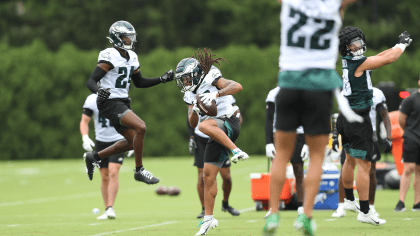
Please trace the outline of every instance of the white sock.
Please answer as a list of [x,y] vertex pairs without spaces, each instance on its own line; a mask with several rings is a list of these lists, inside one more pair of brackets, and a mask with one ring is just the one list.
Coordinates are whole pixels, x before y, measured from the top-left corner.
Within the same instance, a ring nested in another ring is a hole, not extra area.
[[338,203],[338,208],[336,209],[343,208],[344,204],[345,203]]
[[208,221],[212,219],[213,219],[213,215],[205,215],[204,218],[204,222]]
[[370,210],[371,209],[375,209],[374,206],[375,205],[369,205]]

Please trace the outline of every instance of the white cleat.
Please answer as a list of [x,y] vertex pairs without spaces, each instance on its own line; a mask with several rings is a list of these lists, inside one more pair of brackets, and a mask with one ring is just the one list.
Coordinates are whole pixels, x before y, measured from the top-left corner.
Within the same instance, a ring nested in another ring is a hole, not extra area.
[[211,218],[213,219],[203,222],[203,221],[199,224],[201,224],[201,227],[198,233],[194,234],[197,235],[206,235],[207,232],[214,228],[218,226],[218,222],[215,218]]
[[347,200],[345,197],[344,201],[344,205],[343,206],[344,210],[356,212],[356,213],[360,212],[360,207],[358,203],[357,204],[357,200],[356,197],[353,201]]
[[377,217],[381,216],[380,215],[376,210],[374,207],[375,206],[370,206],[370,211],[372,211],[372,215],[373,214]]
[[368,223],[374,225],[382,225],[386,223],[386,220],[381,219],[374,215],[373,211],[372,210],[368,210],[370,211],[366,214],[362,213],[364,212],[359,212],[358,217],[357,215],[357,220],[363,223]]
[[346,213],[344,209],[342,208],[344,207],[339,207],[332,215],[332,217],[338,218],[343,217],[347,214]]
[[298,216],[302,214],[304,214],[304,210],[303,206],[299,207],[298,206],[297,212]]
[[105,213],[98,217],[97,216],[97,220],[107,220],[108,219],[108,215],[106,213],[105,211]]
[[107,209],[105,213],[107,214],[109,220],[110,219],[115,219],[116,217],[116,215],[114,209],[111,207],[109,207],[108,210]]

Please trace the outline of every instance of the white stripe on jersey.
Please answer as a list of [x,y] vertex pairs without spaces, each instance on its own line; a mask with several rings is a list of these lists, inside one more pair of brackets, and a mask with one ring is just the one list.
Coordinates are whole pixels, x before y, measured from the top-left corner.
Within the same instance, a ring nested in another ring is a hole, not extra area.
[[111,88],[111,94],[109,98],[127,98],[130,96],[128,94],[131,80],[131,76],[134,70],[138,69],[140,66],[137,55],[136,53],[130,50],[127,50],[129,57],[129,61],[121,56],[119,51],[114,48],[107,48],[99,53],[98,61],[107,61],[111,63],[114,67],[112,70],[108,71],[104,77],[98,83],[100,88]]
[[102,142],[113,142],[124,139],[124,137],[116,131],[114,127],[109,124],[111,124],[109,120],[100,116],[99,111],[96,104],[97,96],[96,94],[92,94],[87,97],[87,98],[83,106],[83,108],[85,108],[89,109],[93,111],[93,116],[90,118],[94,120],[95,135],[95,139]]

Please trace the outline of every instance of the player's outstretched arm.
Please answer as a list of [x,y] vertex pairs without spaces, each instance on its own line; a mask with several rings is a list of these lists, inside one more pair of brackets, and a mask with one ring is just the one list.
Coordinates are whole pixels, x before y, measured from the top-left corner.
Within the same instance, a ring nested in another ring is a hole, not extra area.
[[146,88],[154,86],[161,83],[165,83],[173,80],[174,78],[174,72],[171,70],[168,71],[163,75],[159,77],[155,78],[146,78],[142,76],[141,72],[138,69],[134,71],[131,78],[136,88]]
[[354,74],[356,77],[360,77],[366,70],[371,70],[376,69],[394,62],[401,56],[404,51],[406,47],[410,45],[412,41],[409,34],[405,30],[398,38],[398,43],[392,48],[386,50],[382,52],[375,56],[368,57],[356,70]]

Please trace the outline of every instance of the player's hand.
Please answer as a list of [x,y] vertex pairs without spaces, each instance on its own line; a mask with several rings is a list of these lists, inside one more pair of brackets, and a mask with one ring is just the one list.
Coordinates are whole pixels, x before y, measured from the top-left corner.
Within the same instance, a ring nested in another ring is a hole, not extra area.
[[399,35],[398,39],[398,43],[400,44],[404,44],[405,46],[409,46],[411,44],[412,40],[410,37],[410,34],[406,31],[405,31]]
[[337,132],[333,132],[332,141],[332,149],[333,151],[338,152],[339,147],[338,134]]
[[309,149],[307,145],[305,143],[302,148],[301,155],[300,155],[302,159],[303,162],[307,160],[308,160],[309,156]]
[[335,96],[340,109],[347,121],[351,123],[356,122],[363,123],[364,119],[360,116],[355,113],[351,108],[347,99],[340,93],[340,89],[338,88],[334,90],[334,92]]
[[193,107],[192,108],[193,112],[197,114],[198,116],[200,113],[200,109],[198,107],[196,99],[193,103]]
[[174,80],[174,73],[172,69],[166,72],[165,73],[165,74],[160,77],[161,82],[164,83],[169,82],[173,80]]
[[197,147],[195,140],[195,139],[194,137],[190,137],[189,142],[189,153],[193,155],[194,153],[194,151]]
[[93,148],[91,147],[95,147],[95,143],[90,139],[88,135],[84,135],[82,138],[83,142],[83,147],[86,151],[91,152],[93,151]]
[[273,143],[269,143],[271,144],[266,144],[266,156],[271,158],[273,159],[275,157],[276,151]]
[[110,92],[111,88],[105,88],[107,89],[100,88],[99,90],[98,88],[97,94],[100,99],[108,99],[111,93]]
[[130,150],[127,154],[127,157],[130,157],[134,155],[134,150]]
[[215,101],[217,97],[216,97],[218,93],[218,91],[214,91],[216,92],[206,93],[204,93],[199,95],[202,100],[203,103],[207,104],[211,104],[211,103],[214,99]]
[[392,148],[392,140],[391,140],[387,138],[383,140],[384,153],[388,153],[391,152]]

